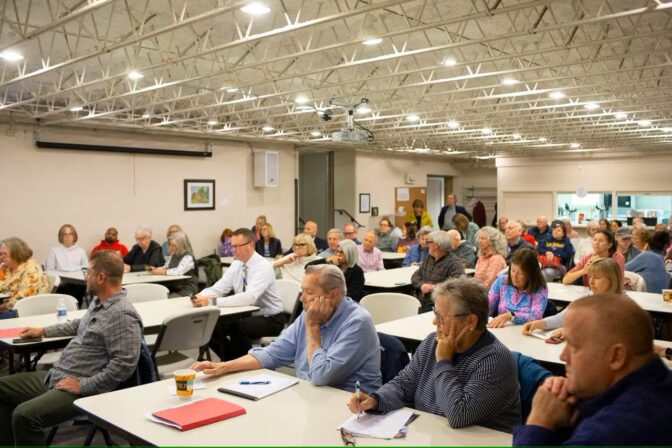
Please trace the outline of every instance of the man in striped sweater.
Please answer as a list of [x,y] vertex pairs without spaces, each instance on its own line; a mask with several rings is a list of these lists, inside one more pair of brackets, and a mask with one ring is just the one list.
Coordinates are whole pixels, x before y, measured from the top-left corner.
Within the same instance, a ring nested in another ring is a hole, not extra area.
[[502,431],[510,432],[520,423],[521,411],[517,370],[515,362],[509,350],[486,329],[488,314],[487,290],[481,282],[475,279],[457,278],[437,285],[432,292],[434,307],[436,331],[429,334],[412,358],[410,363],[396,378],[370,394],[361,393],[359,401],[353,393],[348,404],[352,412],[386,413],[410,404],[417,409],[446,416],[450,427],[457,428],[479,425]]

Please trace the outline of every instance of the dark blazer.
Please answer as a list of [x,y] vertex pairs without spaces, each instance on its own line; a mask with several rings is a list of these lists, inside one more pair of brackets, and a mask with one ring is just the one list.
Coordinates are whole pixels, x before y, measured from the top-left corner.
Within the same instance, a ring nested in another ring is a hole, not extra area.
[[140,248],[136,243],[123,259],[124,263],[131,266],[131,271],[133,272],[145,270],[145,266],[149,265],[153,267],[161,267],[165,265],[165,260],[162,251],[162,246],[152,239],[147,250],[144,254]]
[[[282,255],[282,249],[280,240],[274,237],[269,237],[269,249],[270,257],[274,258],[278,255]],[[255,248],[256,252],[263,256],[264,256],[264,244],[263,239],[260,239],[255,242]]]
[[321,238],[315,235],[314,239],[314,243],[317,249],[318,253],[328,248],[328,244],[326,240]]
[[[469,221],[472,221],[472,215],[469,213],[467,211],[463,206],[459,205],[455,204],[456,213],[460,213],[464,215],[468,218]],[[445,206],[441,209],[438,220],[440,230],[441,229],[443,229],[444,223],[445,214],[447,210],[448,206]]]

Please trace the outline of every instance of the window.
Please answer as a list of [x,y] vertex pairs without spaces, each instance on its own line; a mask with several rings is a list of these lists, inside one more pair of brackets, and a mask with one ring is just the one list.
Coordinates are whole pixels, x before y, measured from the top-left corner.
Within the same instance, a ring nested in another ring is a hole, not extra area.
[[611,219],[612,215],[612,193],[604,192],[587,193],[584,197],[580,197],[573,193],[566,193],[558,193],[556,198],[557,214],[560,219],[567,218],[574,224],[584,224],[588,221],[594,220],[598,220],[602,218]]
[[651,226],[661,222],[667,224],[672,213],[672,192],[666,193],[627,193],[619,192],[617,195],[617,205],[616,218],[625,224],[631,222],[631,218],[635,216],[640,216],[645,218],[647,225]]

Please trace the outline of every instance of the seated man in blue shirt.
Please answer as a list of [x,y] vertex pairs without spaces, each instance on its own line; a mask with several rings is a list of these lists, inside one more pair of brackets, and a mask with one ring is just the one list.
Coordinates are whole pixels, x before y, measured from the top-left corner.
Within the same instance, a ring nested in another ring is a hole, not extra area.
[[231,361],[219,363],[208,361],[194,363],[192,368],[210,375],[221,375],[225,373],[263,368],[273,369],[294,362],[297,377],[310,381],[317,386],[326,385],[353,391],[358,380],[364,390],[375,390],[381,386],[380,349],[378,337],[370,315],[367,311],[345,295],[346,290],[345,279],[341,270],[335,266],[323,264],[308,267],[303,278],[301,301],[305,311],[269,346],[250,350],[248,354]]
[[564,336],[567,344],[559,358],[566,362],[566,377],[550,377],[536,390],[527,424],[514,429],[513,446],[551,445],[671,445],[672,441],[669,426],[672,419],[672,373],[653,352],[653,329],[649,315],[626,295],[598,294],[572,302],[565,314]]

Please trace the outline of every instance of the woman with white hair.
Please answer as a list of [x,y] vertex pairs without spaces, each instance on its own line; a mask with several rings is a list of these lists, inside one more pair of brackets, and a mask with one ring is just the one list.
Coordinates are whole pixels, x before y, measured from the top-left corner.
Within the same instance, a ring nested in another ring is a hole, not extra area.
[[416,265],[422,263],[428,254],[428,250],[426,242],[429,234],[433,231],[429,226],[424,226],[416,233],[417,243],[409,247],[401,266]]
[[162,267],[153,267],[150,272],[157,275],[178,276],[187,275],[188,279],[168,282],[166,285],[171,292],[169,297],[176,297],[193,296],[199,291],[198,284],[198,274],[195,265],[195,261],[188,238],[185,233],[177,231],[171,234],[168,238],[168,246],[170,258]]
[[461,277],[464,273],[463,262],[452,253],[452,240],[445,231],[434,231],[428,235],[427,242],[429,254],[420,266],[413,274],[411,281],[415,289],[420,292],[418,293],[421,303],[420,313],[431,311],[432,306],[431,293],[436,285],[450,278]]
[[475,272],[474,277],[480,280],[490,287],[496,278],[498,273],[506,267],[506,263],[505,259],[508,246],[501,232],[492,227],[482,227],[477,234],[477,239],[479,251],[479,255],[475,267]]
[[307,267],[312,265],[323,264],[327,263],[338,266],[342,271],[345,277],[347,292],[345,295],[358,303],[364,295],[364,286],[365,280],[364,273],[358,262],[358,253],[357,246],[351,239],[344,239],[339,242],[334,255],[325,259],[323,258],[318,258],[312,262],[308,263]]
[[277,260],[272,264],[276,271],[276,278],[291,280],[301,283],[304,273],[306,265],[316,259],[317,249],[312,237],[306,233],[300,233],[294,237],[291,253]]

